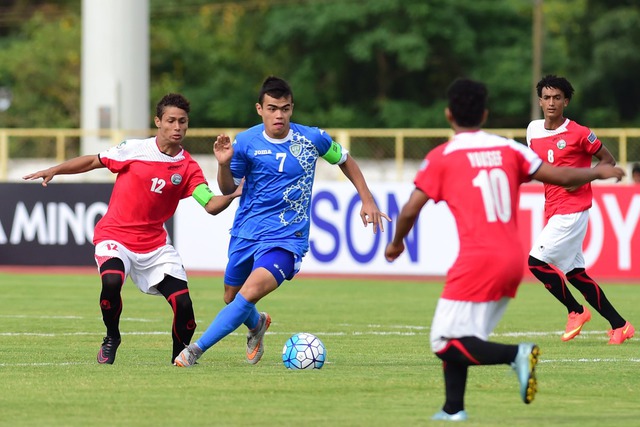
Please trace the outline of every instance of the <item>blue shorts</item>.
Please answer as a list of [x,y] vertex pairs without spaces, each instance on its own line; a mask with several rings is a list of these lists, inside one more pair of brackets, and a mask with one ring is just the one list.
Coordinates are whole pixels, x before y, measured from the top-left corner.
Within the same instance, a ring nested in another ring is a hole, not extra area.
[[237,238],[232,236],[229,248],[229,260],[225,270],[224,283],[230,286],[242,286],[253,270],[261,267],[266,269],[271,272],[279,285],[285,280],[290,280],[299,272],[302,258],[301,256],[281,247],[263,243],[258,241]]

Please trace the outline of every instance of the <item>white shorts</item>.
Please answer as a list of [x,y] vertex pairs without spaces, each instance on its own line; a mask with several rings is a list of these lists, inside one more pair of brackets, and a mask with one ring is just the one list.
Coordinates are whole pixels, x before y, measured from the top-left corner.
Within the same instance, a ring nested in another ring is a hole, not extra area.
[[185,281],[187,281],[187,276],[181,258],[175,248],[168,244],[148,253],[140,254],[131,251],[117,241],[107,240],[98,243],[95,248],[95,258],[98,268],[108,259],[116,257],[123,261],[125,270],[125,280],[129,276],[136,286],[144,293],[156,295],[160,295],[156,287],[164,278],[166,274]]
[[449,339],[473,336],[486,341],[502,317],[511,298],[505,297],[497,301],[483,302],[458,301],[439,298],[432,323],[430,335],[431,348],[434,353],[441,351],[447,344]]
[[582,250],[583,241],[586,235],[589,218],[589,211],[583,211],[578,213],[552,216],[540,234],[535,240],[532,248],[530,252],[531,256],[537,259],[553,265],[564,273],[566,273],[576,268],[585,268],[585,262]]

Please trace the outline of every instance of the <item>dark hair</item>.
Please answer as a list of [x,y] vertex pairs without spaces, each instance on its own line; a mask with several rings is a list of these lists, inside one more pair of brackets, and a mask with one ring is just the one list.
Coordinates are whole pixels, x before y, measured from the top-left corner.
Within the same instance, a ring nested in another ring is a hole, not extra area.
[[483,83],[464,78],[458,78],[449,87],[447,91],[448,101],[448,107],[456,123],[462,127],[477,127],[482,124],[488,96],[488,92],[486,87]]
[[632,169],[632,174],[640,173],[640,163],[634,163]]
[[156,107],[156,115],[158,118],[162,118],[163,114],[167,107],[176,107],[181,109],[188,113],[190,112],[190,103],[183,95],[175,93],[169,93],[162,98],[158,103]]
[[567,79],[563,77],[559,77],[555,75],[545,75],[537,84],[536,88],[538,97],[541,97],[543,88],[554,88],[562,91],[566,99],[571,99],[574,92],[574,89],[570,83]]
[[273,98],[278,99],[290,97],[293,103],[293,94],[291,89],[288,83],[284,80],[280,78],[273,76],[268,76],[264,81],[261,88],[259,95],[258,101],[261,106],[264,99],[264,95],[266,94]]

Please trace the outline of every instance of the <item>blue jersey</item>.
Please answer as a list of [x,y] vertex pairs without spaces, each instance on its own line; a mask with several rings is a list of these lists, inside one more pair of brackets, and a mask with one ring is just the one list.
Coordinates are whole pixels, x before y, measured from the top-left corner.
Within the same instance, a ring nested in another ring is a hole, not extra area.
[[316,162],[318,158],[326,154],[333,142],[331,137],[321,129],[290,123],[291,130],[286,138],[279,140],[268,137],[264,131],[264,125],[260,124],[238,134],[234,142],[234,153],[231,163],[231,171],[237,184],[244,177],[245,181],[239,205],[230,234],[245,239],[278,241],[279,245],[303,256],[308,249],[310,221],[309,217]]

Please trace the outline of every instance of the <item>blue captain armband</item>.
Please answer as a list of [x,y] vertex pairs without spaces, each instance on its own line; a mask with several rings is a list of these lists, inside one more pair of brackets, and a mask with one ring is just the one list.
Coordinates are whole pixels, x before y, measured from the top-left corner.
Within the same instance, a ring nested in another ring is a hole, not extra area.
[[197,186],[193,192],[192,195],[201,206],[205,207],[208,202],[215,196],[207,184],[204,183]]
[[348,150],[344,149],[338,142],[332,141],[331,145],[328,151],[322,156],[325,160],[331,164],[335,164],[339,165],[345,162],[348,154]]

